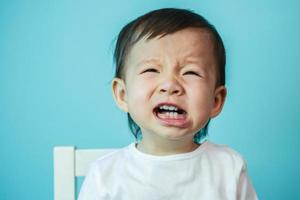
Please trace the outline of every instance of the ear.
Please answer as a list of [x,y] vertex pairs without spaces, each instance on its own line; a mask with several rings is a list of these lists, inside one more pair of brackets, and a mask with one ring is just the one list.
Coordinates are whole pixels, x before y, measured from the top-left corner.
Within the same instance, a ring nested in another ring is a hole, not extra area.
[[225,86],[219,86],[215,91],[214,103],[213,108],[211,112],[211,118],[213,118],[217,116],[222,110],[226,97],[227,93],[227,90]]
[[123,80],[119,78],[114,78],[112,81],[112,92],[115,102],[119,108],[125,112],[128,112],[127,98],[126,95],[126,89],[124,80]]

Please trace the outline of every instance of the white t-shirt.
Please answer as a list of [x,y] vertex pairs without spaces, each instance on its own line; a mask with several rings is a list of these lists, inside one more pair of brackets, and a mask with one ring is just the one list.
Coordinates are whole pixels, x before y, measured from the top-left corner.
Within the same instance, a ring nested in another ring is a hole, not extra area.
[[79,200],[257,200],[257,195],[248,177],[247,172],[246,163],[239,153],[224,145],[218,145],[206,140],[198,148],[191,152],[173,155],[157,156],[144,153],[138,150],[133,143],[127,146],[100,158],[92,164],[82,186],[79,196]]

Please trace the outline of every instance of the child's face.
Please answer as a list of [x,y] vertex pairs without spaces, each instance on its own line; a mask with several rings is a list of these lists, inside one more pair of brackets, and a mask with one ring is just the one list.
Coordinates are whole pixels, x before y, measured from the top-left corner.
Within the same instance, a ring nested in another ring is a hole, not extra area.
[[[129,113],[133,119],[140,127],[144,138],[155,138],[155,140],[179,140],[192,141],[194,135],[199,129],[203,128],[210,118],[215,117],[221,111],[226,95],[226,90],[224,86],[216,87],[217,77],[217,64],[214,52],[214,46],[208,31],[197,28],[189,28],[165,36],[161,38],[156,38],[149,40],[141,40],[134,45],[128,55],[125,65],[125,82],[120,79],[114,79],[113,84],[113,90],[116,101],[120,108]],[[165,110],[167,109],[178,109],[177,112]],[[169,104],[175,106],[166,108]]]

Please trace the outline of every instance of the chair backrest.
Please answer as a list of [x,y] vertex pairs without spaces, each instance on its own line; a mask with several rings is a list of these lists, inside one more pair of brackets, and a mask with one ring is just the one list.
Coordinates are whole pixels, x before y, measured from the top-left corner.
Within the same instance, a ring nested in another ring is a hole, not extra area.
[[76,181],[76,177],[85,176],[89,167],[90,163],[94,161],[98,158],[118,149],[77,149],[73,146],[62,146],[58,147],[54,147],[54,200],[75,200]]

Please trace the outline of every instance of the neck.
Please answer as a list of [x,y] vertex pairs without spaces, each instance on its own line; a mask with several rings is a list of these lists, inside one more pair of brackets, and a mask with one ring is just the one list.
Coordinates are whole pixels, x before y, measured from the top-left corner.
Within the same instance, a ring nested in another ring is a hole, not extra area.
[[163,141],[157,142],[158,141],[152,142],[154,141],[148,141],[144,139],[139,143],[137,145],[137,149],[141,151],[142,152],[153,155],[172,155],[182,153],[192,152],[193,151],[199,147],[200,146],[192,141],[185,142],[181,141],[167,141],[161,142]]

